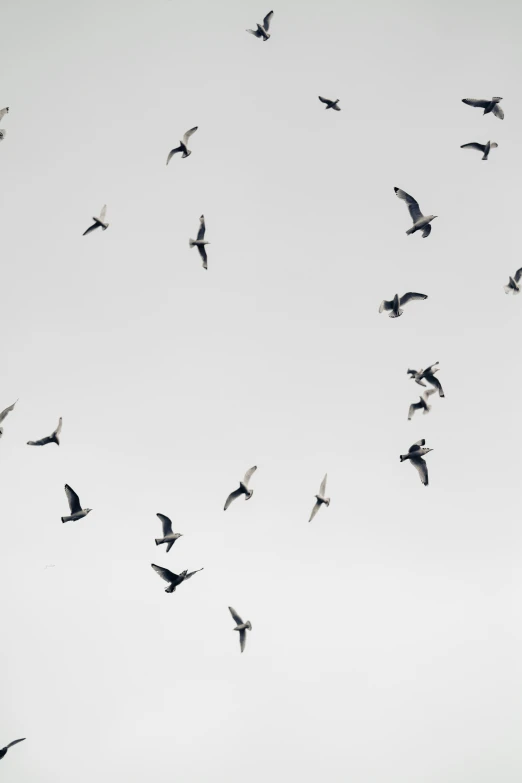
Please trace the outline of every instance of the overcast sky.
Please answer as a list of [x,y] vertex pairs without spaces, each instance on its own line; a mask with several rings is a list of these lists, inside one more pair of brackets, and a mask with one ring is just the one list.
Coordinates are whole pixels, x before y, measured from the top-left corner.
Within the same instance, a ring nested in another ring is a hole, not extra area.
[[[334,783],[520,783],[522,776],[522,537],[520,503],[520,413],[522,297],[506,296],[503,287],[519,267],[522,111],[520,36],[522,9],[514,0],[357,3],[278,0],[267,44],[247,34],[271,8],[253,1],[137,0],[3,0],[0,106],[10,106],[0,147],[2,245],[0,410],[20,398],[3,424],[0,483],[1,547],[0,745],[27,736],[1,760],[2,783],[142,783],[150,779],[238,783],[330,780]],[[432,397],[432,413],[407,421],[408,408],[422,390],[405,373],[437,361],[447,398]],[[417,197],[423,213],[437,215],[430,238],[405,235],[411,219],[394,185]],[[428,489],[398,456],[421,437],[430,448]],[[395,321],[378,312],[380,301],[411,290],[429,294]],[[174,570],[205,568],[170,596],[149,565],[154,562]],[[67,482],[93,512],[80,522],[61,525]],[[253,498],[222,511],[227,495],[254,463]],[[504,122],[460,102],[463,97],[503,96]],[[153,542],[162,530],[155,513],[167,514],[182,537],[168,555]],[[207,226],[208,272],[188,244],[204,213]],[[242,656],[227,605],[253,624]],[[169,151],[194,124],[190,157],[165,163]],[[36,449],[24,444],[51,432],[63,416],[62,445]],[[332,504],[307,521],[325,471]],[[106,202],[109,230],[81,236]],[[497,141],[488,163],[461,143]],[[342,112],[325,111],[318,94],[341,100]]]

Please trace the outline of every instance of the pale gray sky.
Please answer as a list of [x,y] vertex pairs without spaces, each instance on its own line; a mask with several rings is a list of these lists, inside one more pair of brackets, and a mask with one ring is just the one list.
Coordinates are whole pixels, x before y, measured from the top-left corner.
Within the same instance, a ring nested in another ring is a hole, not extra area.
[[[522,125],[520,32],[522,9],[516,2],[457,2],[279,3],[238,2],[3,0],[0,106],[10,106],[0,150],[2,185],[2,376],[0,409],[20,399],[3,425],[0,576],[2,607],[0,746],[19,736],[28,737],[1,761],[2,783],[83,783],[177,778],[187,783],[254,783],[327,780],[336,783],[521,783],[522,673],[520,475],[520,410],[522,297],[506,296],[502,286],[522,263],[518,248]],[[420,390],[405,372],[438,361],[447,399],[434,398],[431,415],[406,418]],[[416,196],[424,212],[438,215],[429,239],[405,235],[411,220],[393,186]],[[423,436],[430,447],[428,489],[398,455]],[[413,289],[429,295],[394,321],[378,313],[380,301]],[[179,569],[206,569],[169,596],[149,563]],[[83,521],[62,525],[66,481],[94,511]],[[153,543],[162,530],[155,512],[168,514],[182,537],[168,555]],[[461,98],[503,96],[504,122],[461,103]],[[225,498],[252,464],[254,497],[223,510]],[[203,212],[207,226],[209,269],[188,246]],[[191,158],[165,163],[169,150],[195,124]],[[62,446],[30,449],[24,442],[50,433],[62,415]],[[227,605],[253,624],[242,656]],[[274,8],[271,39],[266,44],[245,33]],[[486,164],[460,144],[491,139],[499,144]],[[306,524],[324,472],[332,503]],[[105,202],[110,228],[81,237]],[[341,99],[342,112],[325,111],[317,95]]]

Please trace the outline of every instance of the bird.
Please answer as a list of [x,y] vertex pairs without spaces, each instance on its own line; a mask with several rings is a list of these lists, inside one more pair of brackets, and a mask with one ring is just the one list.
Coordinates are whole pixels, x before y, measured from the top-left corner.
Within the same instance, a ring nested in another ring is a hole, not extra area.
[[204,246],[211,243],[204,241],[204,237],[206,228],[205,224],[204,215],[200,215],[200,227],[198,231],[197,240],[189,239],[189,245],[192,249],[192,247],[197,246],[200,255],[202,259],[202,264],[204,269],[207,270],[207,254]]
[[515,274],[514,278],[510,276],[508,284],[504,286],[505,293],[508,294],[511,292],[516,295],[520,293],[520,288],[519,283],[522,276],[522,268],[519,268]]
[[403,310],[399,308],[412,300],[424,300],[428,298],[427,295],[411,292],[409,292],[400,297],[396,294],[392,301],[383,300],[379,308],[379,313],[390,310],[392,311],[389,316],[391,318],[396,318],[403,314]]
[[270,34],[268,32],[271,20],[274,12],[270,11],[264,18],[262,25],[258,24],[256,30],[247,29],[246,31],[259,38],[263,38],[265,42],[270,38]]
[[422,369],[418,371],[409,369],[407,371],[411,379],[414,379],[416,383],[424,387],[427,385],[423,383],[423,379],[438,389],[439,395],[441,397],[445,397],[445,395],[439,380],[435,377],[435,373],[440,370],[437,366],[440,362],[437,362],[423,370]]
[[151,563],[151,566],[162,579],[169,583],[168,587],[164,589],[166,593],[171,593],[175,591],[177,586],[178,586],[184,581],[190,578],[199,571],[204,570],[202,568],[192,572],[188,572],[187,570],[182,571],[179,575],[174,573],[167,569]]
[[320,101],[325,104],[326,104],[326,110],[330,109],[334,109],[336,111],[341,111],[341,109],[338,105],[340,99],[336,99],[335,101],[319,96],[318,96]]
[[229,610],[233,618],[236,623],[234,630],[239,632],[240,649],[241,653],[243,652],[245,647],[246,641],[246,630],[252,630],[252,626],[250,621],[244,622],[242,619],[233,608],[229,606]]
[[461,149],[474,149],[479,151],[483,153],[482,160],[488,160],[490,150],[498,147],[498,144],[494,142],[488,141],[485,145],[475,142],[465,144],[461,145]]
[[168,155],[167,160],[167,166],[172,158],[177,152],[182,152],[182,158],[188,157],[191,153],[187,146],[188,139],[192,134],[198,130],[198,125],[189,130],[184,134],[183,138],[180,142],[180,146],[171,150]]
[[318,511],[322,504],[329,506],[330,504],[330,498],[326,498],[325,495],[327,479],[327,474],[325,474],[319,490],[319,494],[315,495],[316,502],[312,510],[309,520],[310,523]]
[[231,493],[228,497],[225,504],[224,508],[225,512],[232,502],[241,495],[244,494],[246,500],[250,499],[254,491],[248,488],[248,484],[251,477],[256,470],[258,466],[253,466],[246,472],[243,481],[240,482],[239,488]]
[[[6,417],[14,408],[18,400],[16,400],[13,404],[3,410],[0,414],[0,425]],[[3,433],[3,427],[0,427],[0,438],[2,437]]]
[[104,231],[108,228],[109,224],[106,220],[106,210],[108,206],[104,205],[101,211],[99,218],[95,217],[91,218],[95,221],[83,234],[84,236],[88,234],[96,229],[101,227]]
[[504,119],[504,114],[503,109],[499,106],[499,102],[504,99],[500,97],[494,97],[491,99],[478,99],[466,98],[462,99],[462,102],[473,107],[482,108],[484,109],[483,115],[487,114],[491,112],[498,118],[502,120]]
[[27,738],[21,738],[13,741],[4,747],[0,749],[0,759],[2,759],[6,754],[9,748],[20,742],[24,741]]
[[437,389],[427,389],[420,397],[418,403],[414,403],[410,405],[408,415],[408,420],[411,420],[414,414],[415,410],[423,409],[423,414],[427,414],[431,410],[431,406],[427,404],[429,396],[435,393]]
[[424,216],[420,210],[418,202],[411,196],[404,191],[394,186],[395,195],[406,202],[413,222],[413,227],[407,230],[406,233],[408,235],[412,234],[421,229],[423,238],[428,237],[431,232],[431,221],[437,217],[436,215],[432,215]]
[[0,141],[4,140],[6,133],[5,129],[0,129]]
[[428,448],[423,448],[425,443],[425,439],[422,439],[411,446],[407,454],[400,455],[400,461],[402,462],[408,460],[414,465],[418,472],[423,485],[428,486],[428,471],[426,462],[422,457],[434,449]]
[[69,521],[76,521],[86,516],[92,509],[88,508],[82,509],[82,507],[78,496],[67,483],[65,489],[66,494],[70,509],[70,515],[61,517],[62,524]]
[[155,541],[156,545],[160,545],[166,543],[167,545],[166,553],[168,553],[178,538],[184,534],[177,533],[173,533],[171,520],[166,516],[157,512],[157,516],[162,523],[163,533],[163,538],[156,538]]
[[4,107],[6,108],[0,109],[0,121],[8,112],[9,114],[9,107]]
[[59,447],[60,443],[59,437],[62,427],[62,417],[60,417],[58,424],[56,428],[51,435],[36,441],[31,441],[27,442],[27,445],[36,446],[42,446],[46,445],[50,443],[56,443]]

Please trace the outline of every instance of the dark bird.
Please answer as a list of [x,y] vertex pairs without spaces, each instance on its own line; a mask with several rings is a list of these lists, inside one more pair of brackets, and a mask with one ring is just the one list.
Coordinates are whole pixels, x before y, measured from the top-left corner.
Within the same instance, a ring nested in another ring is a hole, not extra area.
[[477,150],[483,153],[482,160],[488,160],[490,150],[498,147],[498,144],[494,142],[488,141],[485,145],[475,142],[462,145],[461,146],[462,149],[472,149]]
[[256,470],[258,466],[254,466],[246,472],[243,480],[240,484],[239,488],[231,493],[228,497],[225,504],[224,508],[225,512],[227,509],[234,500],[243,494],[245,495],[245,500],[250,499],[254,491],[248,488],[248,484],[251,477]]
[[522,277],[522,268],[520,268],[515,274],[514,278],[510,276],[508,284],[504,288],[506,294],[511,292],[516,295],[520,293],[520,288],[519,283]]
[[[12,412],[18,400],[16,400],[13,404],[3,410],[0,414],[0,424],[1,424],[9,413]],[[2,437],[3,433],[3,427],[0,427],[0,438]]]
[[425,380],[437,389],[440,397],[444,397],[445,395],[439,380],[435,377],[435,373],[440,370],[437,366],[440,362],[437,362],[422,371],[422,369],[418,371],[409,369],[407,371],[411,379],[414,379],[417,384],[426,387],[426,384],[422,381]]
[[401,297],[399,297],[397,293],[392,301],[383,300],[379,308],[379,313],[386,311],[391,311],[389,315],[390,318],[396,318],[403,314],[403,310],[399,308],[413,300],[424,300],[428,298],[427,295],[412,292],[408,292]]
[[320,486],[319,494],[315,495],[316,502],[312,510],[309,522],[314,518],[320,507],[324,504],[328,506],[330,505],[330,498],[325,497],[327,479],[327,475],[326,473]]
[[437,217],[436,215],[432,215],[424,216],[421,211],[418,202],[411,196],[404,191],[394,186],[395,195],[407,203],[408,209],[413,222],[413,227],[407,230],[406,233],[408,235],[412,234],[422,229],[422,235],[425,239],[431,232],[431,221]]
[[504,113],[502,109],[499,105],[499,102],[503,99],[500,97],[494,97],[491,99],[474,99],[466,98],[462,99],[462,102],[473,107],[482,108],[484,109],[483,115],[492,112],[497,117],[502,120],[504,119]]
[[70,515],[61,517],[62,524],[69,521],[76,521],[86,516],[92,509],[88,508],[82,509],[82,507],[78,496],[67,483],[65,486],[65,491],[70,509]]
[[155,539],[156,545],[167,544],[166,554],[168,553],[178,538],[183,536],[179,533],[173,533],[171,520],[166,516],[160,513],[156,513],[162,524],[163,534],[163,538],[159,538]]
[[418,403],[414,403],[410,405],[408,415],[408,420],[411,420],[416,410],[423,409],[423,414],[427,414],[431,410],[431,406],[427,404],[428,397],[435,393],[437,389],[427,389],[420,397]]
[[174,592],[181,583],[190,578],[199,571],[204,570],[202,568],[192,572],[188,572],[187,570],[182,571],[179,575],[174,573],[167,569],[153,564],[150,565],[162,579],[169,583],[169,587],[165,588],[165,592],[170,593]]
[[62,419],[60,416],[58,424],[56,428],[51,435],[36,441],[31,441],[27,442],[27,445],[38,446],[42,446],[46,445],[50,443],[56,443],[59,447],[60,443],[59,437],[62,427]]
[[93,217],[94,222],[83,234],[84,236],[97,229],[101,227],[104,231],[108,228],[109,224],[106,220],[106,212],[108,206],[104,205],[101,211],[99,218]]
[[233,618],[236,623],[234,630],[239,632],[240,649],[241,653],[243,652],[245,647],[246,641],[246,630],[252,630],[252,626],[250,621],[244,622],[242,619],[233,608],[229,606],[229,610]]
[[2,759],[6,754],[9,748],[20,742],[24,741],[27,738],[20,738],[22,739],[17,739],[11,742],[0,750],[0,759]]
[[182,151],[182,158],[188,157],[191,153],[187,146],[188,140],[192,134],[198,130],[198,126],[195,126],[184,134],[183,138],[180,142],[180,146],[171,150],[168,155],[167,161],[167,165],[175,154]]
[[206,229],[204,217],[205,216],[201,215],[200,220],[200,227],[198,231],[197,240],[189,239],[189,245],[192,249],[192,247],[197,246],[200,255],[202,259],[202,264],[204,269],[207,269],[207,254],[204,246],[211,243],[204,241],[205,231]]
[[265,17],[262,25],[258,24],[256,30],[249,29],[246,31],[259,38],[263,38],[265,42],[270,38],[270,34],[268,32],[271,20],[274,12],[270,11]]
[[400,455],[400,461],[402,462],[408,460],[412,463],[418,472],[422,483],[426,486],[428,485],[428,471],[426,462],[422,457],[434,449],[423,448],[426,440],[422,439],[411,446],[407,455]]
[[341,110],[339,106],[338,105],[340,99],[336,99],[335,101],[319,96],[318,96],[320,101],[325,104],[326,104],[326,110],[330,109],[334,109],[335,111],[339,111]]

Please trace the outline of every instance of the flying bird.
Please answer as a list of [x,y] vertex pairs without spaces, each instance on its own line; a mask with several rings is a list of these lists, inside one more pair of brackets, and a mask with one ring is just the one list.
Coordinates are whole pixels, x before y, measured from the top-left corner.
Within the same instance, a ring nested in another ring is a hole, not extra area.
[[326,110],[330,109],[334,109],[335,111],[339,111],[341,110],[339,106],[338,105],[340,99],[336,99],[335,101],[319,96],[318,96],[320,101],[325,104],[326,104]]
[[499,102],[503,99],[500,97],[494,97],[491,99],[478,99],[466,98],[462,99],[462,102],[473,107],[482,108],[484,109],[483,115],[491,112],[498,118],[502,120],[504,119],[504,113],[502,109],[499,105]]
[[270,34],[268,32],[271,20],[274,12],[270,11],[264,18],[262,25],[258,24],[256,30],[249,29],[246,31],[259,38],[263,38],[265,42],[270,38]]
[[88,234],[96,229],[101,227],[104,231],[108,228],[109,224],[106,220],[106,210],[108,206],[104,205],[101,211],[99,218],[95,217],[91,218],[95,221],[83,234],[84,236]]
[[0,141],[4,139],[6,135],[6,133],[5,129],[0,129]]
[[184,134],[183,138],[180,142],[180,146],[171,150],[168,155],[167,161],[167,165],[175,154],[182,151],[182,158],[188,157],[191,153],[187,146],[187,143],[190,136],[198,130],[198,125],[189,130]]
[[519,268],[515,274],[514,278],[510,276],[508,284],[504,288],[506,294],[509,294],[511,292],[516,295],[520,293],[520,287],[519,283],[522,276],[522,268]]
[[[13,404],[3,410],[0,414],[0,424],[3,422],[6,417],[14,408],[18,400],[16,400]],[[3,427],[0,427],[0,438],[2,437],[3,433]]]
[[462,149],[472,149],[477,150],[483,153],[482,160],[488,160],[490,150],[498,147],[498,144],[494,142],[488,141],[485,145],[475,142],[462,145],[461,146]]
[[423,409],[423,414],[427,414],[431,410],[431,406],[427,404],[429,396],[435,393],[436,389],[432,388],[425,391],[420,397],[418,403],[414,403],[410,405],[408,415],[408,420],[411,420],[416,410]]
[[2,120],[4,116],[8,113],[9,113],[9,107],[4,107],[6,108],[0,109],[0,120]]
[[434,449],[423,448],[426,440],[422,439],[411,446],[407,455],[400,455],[400,461],[402,462],[408,460],[412,463],[418,472],[423,485],[428,486],[428,471],[426,462],[422,457]]
[[431,221],[437,217],[436,215],[432,215],[424,216],[421,211],[418,202],[411,196],[404,191],[394,186],[395,195],[407,203],[408,209],[413,222],[413,227],[406,231],[407,236],[417,231],[422,229],[422,235],[425,239],[431,232]]
[[202,568],[192,572],[188,572],[187,570],[182,571],[179,575],[174,573],[167,569],[151,563],[151,566],[161,578],[168,582],[168,587],[164,589],[166,593],[171,593],[175,591],[176,587],[199,571],[204,570]]
[[206,229],[204,217],[202,214],[200,217],[200,227],[198,231],[197,240],[189,239],[189,245],[192,249],[192,247],[197,246],[200,255],[202,259],[202,264],[204,269],[207,269],[207,254],[204,246],[211,243],[204,241],[205,231]]
[[67,483],[65,486],[65,490],[70,510],[70,515],[61,517],[62,524],[69,521],[76,521],[86,516],[92,509],[88,508],[82,509],[82,507],[78,496]]
[[171,520],[166,516],[160,513],[156,513],[162,524],[163,534],[163,538],[159,538],[155,539],[156,546],[166,543],[167,545],[166,553],[168,553],[178,538],[184,534],[177,533],[173,533]]
[[46,445],[50,443],[56,443],[59,447],[60,443],[59,437],[62,427],[62,417],[60,417],[58,424],[56,428],[51,435],[36,441],[31,441],[27,442],[27,445],[38,446],[42,446]]
[[254,466],[245,473],[244,480],[240,482],[239,488],[231,493],[228,497],[225,504],[224,508],[225,512],[227,509],[234,500],[243,494],[245,495],[245,500],[250,499],[254,491],[248,488],[248,484],[251,477],[256,470],[258,466]]
[[440,397],[444,397],[445,395],[439,380],[435,377],[435,373],[440,370],[437,366],[440,362],[437,362],[427,368],[419,371],[408,369],[407,372],[410,376],[410,379],[414,379],[416,383],[424,387],[427,385],[422,381],[425,380],[437,389]]
[[396,318],[403,314],[403,310],[399,308],[413,300],[424,300],[428,298],[427,295],[411,292],[409,292],[400,297],[397,293],[394,297],[392,301],[383,300],[379,308],[379,313],[390,310],[392,311],[389,315],[390,318]]
[[9,748],[20,742],[24,741],[27,738],[22,738],[14,740],[0,750],[0,759],[2,759],[6,754]]
[[242,619],[233,608],[229,606],[229,610],[233,618],[236,623],[234,630],[239,632],[240,649],[241,653],[243,652],[245,647],[246,641],[246,630],[252,630],[252,626],[250,621],[244,622]]
[[330,498],[325,497],[327,479],[327,475],[326,473],[320,486],[319,494],[315,495],[316,499],[316,502],[312,510],[309,521],[310,523],[315,516],[322,504],[329,506],[330,502]]

